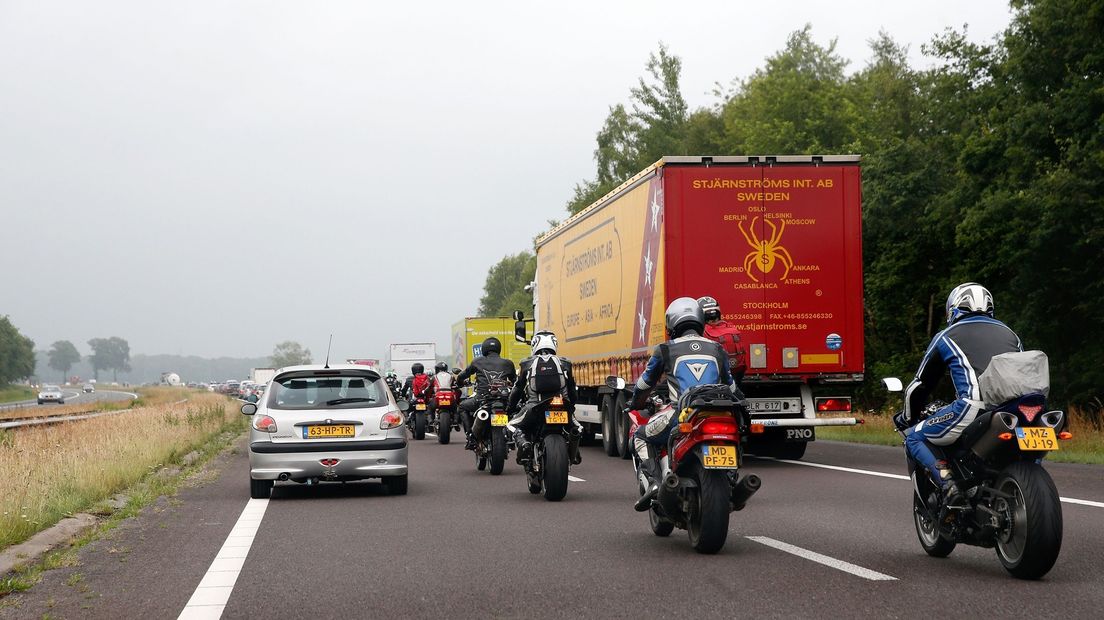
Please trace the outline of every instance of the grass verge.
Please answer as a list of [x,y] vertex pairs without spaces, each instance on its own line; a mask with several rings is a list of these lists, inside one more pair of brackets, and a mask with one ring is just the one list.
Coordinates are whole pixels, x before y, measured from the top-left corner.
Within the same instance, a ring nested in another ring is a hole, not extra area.
[[138,388],[134,392],[139,398],[114,401],[98,401],[84,400],[62,405],[46,405],[38,407],[31,406],[7,410],[0,413],[0,418],[12,419],[60,415],[91,411],[114,411],[133,408],[168,404],[189,398],[212,394],[204,391],[180,388],[164,387]]
[[[1047,454],[1046,460],[1054,462],[1093,464],[1104,464],[1104,430],[1096,419],[1073,408],[1070,412],[1070,429],[1074,436],[1073,439],[1061,442],[1061,449]],[[854,427],[823,427],[816,430],[816,437],[820,439],[878,445],[902,446],[902,439],[896,431],[889,414],[867,412],[859,415],[865,420],[864,424]]]
[[29,388],[21,386],[6,385],[0,387],[0,404],[28,400],[36,398],[36,392]]

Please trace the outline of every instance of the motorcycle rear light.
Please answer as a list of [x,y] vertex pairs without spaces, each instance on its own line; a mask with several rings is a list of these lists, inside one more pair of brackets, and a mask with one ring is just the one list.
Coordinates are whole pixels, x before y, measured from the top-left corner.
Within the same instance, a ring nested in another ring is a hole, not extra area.
[[1019,411],[1022,414],[1028,423],[1032,423],[1036,415],[1037,415],[1042,411],[1043,407],[1038,405],[1033,406],[1021,404],[1017,406]]
[[1012,439],[1013,438],[1013,434],[1008,432],[998,434],[998,438],[1003,441],[1008,441]]
[[276,432],[277,428],[276,421],[270,416],[264,415],[254,420],[254,429],[255,429],[261,432],[271,433]]
[[749,431],[753,434],[761,434],[765,433],[765,426],[761,424],[752,424]]
[[700,428],[703,433],[709,435],[726,434],[730,435],[736,433],[737,428],[735,422],[729,419],[721,419],[717,420],[709,420],[703,423]]
[[825,397],[825,398],[815,398],[815,408],[818,413],[839,412],[851,412],[851,397]]
[[398,412],[392,411],[383,415],[380,422],[380,430],[386,430],[396,428],[400,426],[404,423],[404,418],[402,414]]
[[1073,438],[1073,434],[1072,433],[1067,431],[1063,431],[1063,432],[1058,433],[1058,438],[1062,440],[1069,440]]

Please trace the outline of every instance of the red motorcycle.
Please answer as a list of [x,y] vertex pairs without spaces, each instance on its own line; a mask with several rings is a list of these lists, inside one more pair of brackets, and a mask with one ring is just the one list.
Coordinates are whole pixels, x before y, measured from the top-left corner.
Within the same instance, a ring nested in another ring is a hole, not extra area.
[[435,393],[434,400],[435,417],[431,423],[431,429],[437,436],[439,444],[449,444],[452,430],[461,431],[458,409],[460,398],[458,389],[448,388],[438,388]]
[[[743,455],[742,444],[749,429],[748,413],[734,398],[726,385],[703,385],[691,389],[679,400],[678,423],[662,448],[650,447],[651,457],[659,460],[661,475],[658,492],[650,502],[645,502],[642,509],[648,511],[652,532],[658,536],[668,537],[675,527],[687,530],[692,548],[701,553],[710,554],[718,552],[724,545],[728,534],[730,513],[743,509],[750,498],[761,487],[761,480],[754,474],[738,477]],[[661,413],[673,408],[656,395],[646,409],[630,411],[631,437],[652,418],[647,409]],[[632,453],[641,497],[647,492],[648,483],[639,458],[634,449]]]

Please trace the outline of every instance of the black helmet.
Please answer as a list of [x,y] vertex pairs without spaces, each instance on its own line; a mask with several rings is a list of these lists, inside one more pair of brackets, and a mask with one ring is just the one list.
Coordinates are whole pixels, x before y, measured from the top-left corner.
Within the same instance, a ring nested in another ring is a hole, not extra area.
[[443,362],[438,362],[435,366],[435,372],[448,372],[448,367],[447,363]]
[[665,315],[666,327],[670,337],[677,338],[688,329],[694,330],[700,335],[704,328],[704,314],[701,307],[695,299],[687,297],[681,297],[672,301],[668,307]]
[[703,312],[706,323],[721,320],[721,311],[718,303],[716,299],[710,296],[704,296],[697,299],[697,301]]
[[501,342],[496,337],[492,337],[485,339],[482,345],[482,355],[485,356],[491,353],[501,354],[502,348]]
[[411,369],[412,374],[422,374],[424,371],[424,367],[422,363],[419,362],[412,364]]

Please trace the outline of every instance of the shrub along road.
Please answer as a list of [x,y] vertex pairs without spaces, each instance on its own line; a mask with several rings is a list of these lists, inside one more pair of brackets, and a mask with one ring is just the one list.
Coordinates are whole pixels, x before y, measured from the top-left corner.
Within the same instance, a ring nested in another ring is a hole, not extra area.
[[79,566],[49,571],[38,586],[3,600],[0,617],[177,617],[189,602],[213,605],[190,607],[185,617],[522,617],[764,616],[769,617],[920,617],[936,606],[955,615],[1099,617],[1104,591],[1099,587],[1104,561],[1104,544],[1098,528],[1104,515],[1104,483],[1099,466],[1049,465],[1062,497],[1089,503],[1063,503],[1066,542],[1055,569],[1041,582],[1021,582],[1005,574],[993,551],[961,546],[946,560],[928,558],[919,547],[910,519],[911,501],[900,449],[819,441],[810,447],[804,465],[748,458],[746,470],[762,476],[763,488],[742,512],[733,514],[728,544],[716,557],[694,554],[680,530],[667,539],[652,536],[645,516],[631,511],[635,490],[629,463],[587,448],[564,502],[550,503],[527,492],[521,469],[511,463],[499,478],[475,470],[473,459],[456,442],[442,446],[430,440],[413,443],[410,494],[392,498],[376,483],[314,486],[278,484],[270,500],[248,500],[246,455],[230,453],[216,461],[218,476],[146,511],[103,540],[81,549]]

